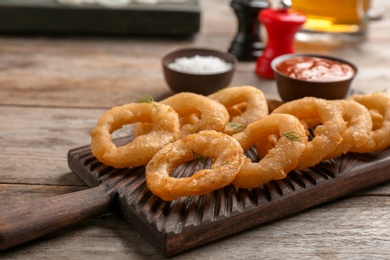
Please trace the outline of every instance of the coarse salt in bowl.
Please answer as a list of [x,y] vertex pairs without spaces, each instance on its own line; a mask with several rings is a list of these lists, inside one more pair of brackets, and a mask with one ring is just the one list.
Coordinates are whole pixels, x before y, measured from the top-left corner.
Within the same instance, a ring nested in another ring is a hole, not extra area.
[[197,55],[190,57],[182,57],[175,59],[175,61],[167,65],[169,68],[177,71],[185,73],[198,74],[213,74],[220,73],[228,71],[232,68],[232,64],[226,62],[222,59],[217,57],[211,56],[206,56]]
[[204,95],[210,94],[229,85],[233,77],[237,60],[233,55],[216,50],[200,48],[184,48],[169,52],[163,56],[162,63],[165,79],[168,85],[175,93],[184,92],[191,92]]

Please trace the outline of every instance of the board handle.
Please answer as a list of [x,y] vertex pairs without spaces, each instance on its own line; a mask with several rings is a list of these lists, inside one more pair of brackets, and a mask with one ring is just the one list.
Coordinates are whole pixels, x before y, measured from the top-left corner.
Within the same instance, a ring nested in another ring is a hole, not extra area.
[[10,209],[6,208],[0,209],[0,250],[2,250],[15,246],[42,236],[52,232],[92,218],[101,215],[110,211],[114,195],[107,192],[107,185],[101,184],[96,187],[80,191],[52,197],[21,203]]

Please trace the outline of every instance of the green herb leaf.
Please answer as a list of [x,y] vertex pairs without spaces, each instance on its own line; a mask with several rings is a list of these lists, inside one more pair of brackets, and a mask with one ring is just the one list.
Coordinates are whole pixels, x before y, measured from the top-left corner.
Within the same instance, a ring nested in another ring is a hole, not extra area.
[[140,103],[153,103],[154,101],[153,97],[149,95],[145,95],[143,96],[140,98],[139,98],[137,102]]
[[243,124],[232,122],[230,122],[226,125],[229,125],[227,126],[234,129],[233,133],[235,133],[243,131],[247,126],[247,124]]
[[286,132],[288,133],[283,133],[284,136],[290,140],[294,141],[301,142],[301,141],[295,132]]
[[222,166],[226,166],[230,164],[230,161],[225,161],[225,162],[220,165]]
[[160,111],[160,109],[157,104],[154,100],[152,96],[146,95],[138,99],[138,103],[145,103],[152,104],[152,111],[155,115],[156,114]]

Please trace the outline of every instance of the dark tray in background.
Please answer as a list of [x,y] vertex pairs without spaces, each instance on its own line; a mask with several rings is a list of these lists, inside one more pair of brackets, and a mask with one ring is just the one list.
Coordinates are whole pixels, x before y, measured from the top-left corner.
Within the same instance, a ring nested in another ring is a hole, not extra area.
[[199,31],[200,27],[201,10],[197,0],[188,0],[176,2],[167,0],[165,1],[161,0],[155,4],[138,3],[134,1],[122,7],[114,8],[110,8],[94,3],[84,3],[76,5],[65,4],[61,4],[55,0],[0,0],[0,33],[29,34],[86,34],[137,35],[180,36],[185,36],[193,34]]

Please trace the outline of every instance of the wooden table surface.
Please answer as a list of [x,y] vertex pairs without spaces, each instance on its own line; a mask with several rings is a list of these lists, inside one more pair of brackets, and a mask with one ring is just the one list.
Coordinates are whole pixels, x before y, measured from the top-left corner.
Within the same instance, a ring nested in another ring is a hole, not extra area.
[[[21,202],[88,189],[68,168],[67,153],[69,149],[89,144],[90,140],[89,133],[96,123],[97,117],[110,107],[135,101],[144,94],[152,95],[157,101],[172,94],[163,79],[160,62],[163,53],[173,48],[184,46],[199,46],[227,50],[235,34],[237,21],[227,0],[201,1],[202,11],[202,22],[201,31],[192,37],[183,39],[170,39],[159,37],[94,37],[0,36],[0,211],[7,210]],[[386,182],[330,202],[249,230],[178,255],[173,259],[278,259],[286,258],[305,259],[390,259],[390,183]],[[117,211],[56,232],[31,242],[0,252],[0,259],[159,259],[163,258]],[[390,1],[374,0],[373,7],[384,14],[382,20],[370,22],[368,41],[357,45],[335,48],[298,45],[297,52],[313,52],[336,55],[354,62],[359,67],[359,73],[353,84],[353,88],[368,92],[390,90]],[[255,64],[251,62],[240,62],[231,85],[253,85],[262,90],[269,99],[278,99],[275,82],[258,78],[254,73]]]

